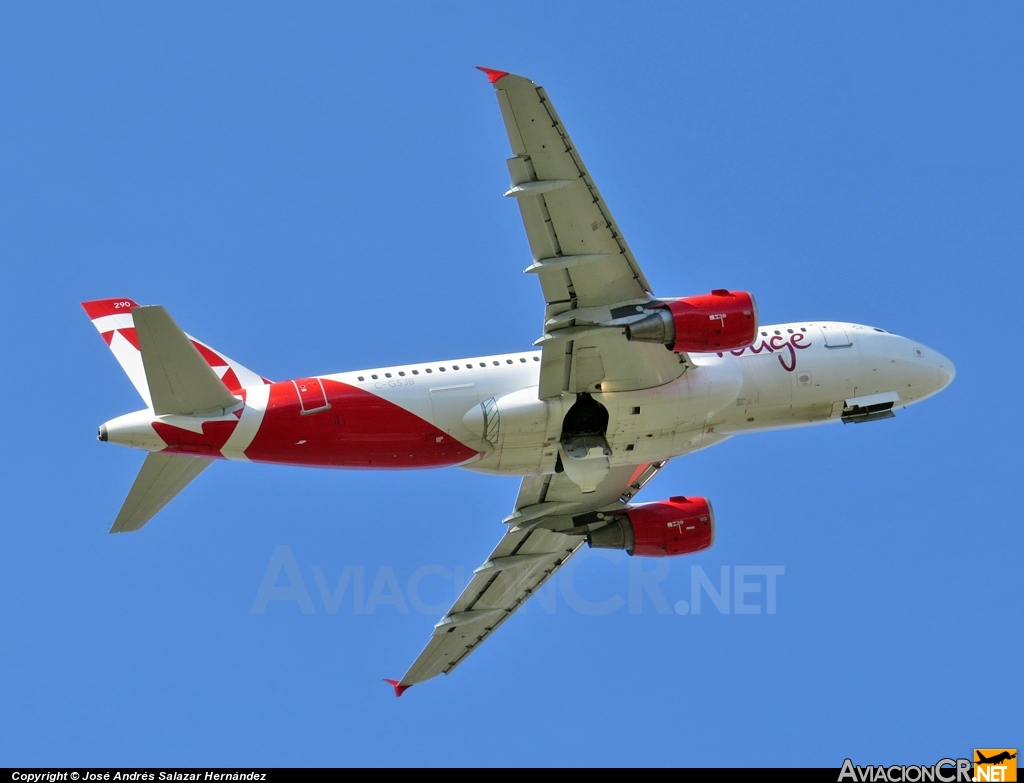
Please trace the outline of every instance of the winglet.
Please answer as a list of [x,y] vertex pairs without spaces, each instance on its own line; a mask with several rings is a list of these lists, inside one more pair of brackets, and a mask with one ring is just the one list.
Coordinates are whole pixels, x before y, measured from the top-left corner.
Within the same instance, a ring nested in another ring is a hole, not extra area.
[[509,73],[481,66],[477,66],[476,68],[484,73],[492,84],[493,84],[503,77],[509,75]]
[[396,697],[399,697],[409,688],[413,686],[409,685],[401,685],[400,682],[401,681],[390,679],[385,678],[384,681],[391,685],[394,689]]

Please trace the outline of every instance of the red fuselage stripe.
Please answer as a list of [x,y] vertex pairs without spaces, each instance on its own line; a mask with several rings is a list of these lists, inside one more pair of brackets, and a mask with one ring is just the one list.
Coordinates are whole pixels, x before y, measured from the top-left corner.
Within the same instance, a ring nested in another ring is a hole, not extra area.
[[[271,384],[267,408],[257,433],[244,455],[252,461],[294,465],[348,468],[418,468],[456,465],[467,461],[478,453],[427,421],[397,405],[368,392],[340,382],[326,379],[302,379]],[[204,422],[199,433],[157,421],[152,426],[168,446],[165,451],[221,457],[221,452],[239,421]],[[307,389],[303,397],[297,389]]]
[[[394,404],[371,393],[337,381],[322,379],[323,397],[315,390],[317,407],[325,397],[328,408],[305,414],[295,382],[272,383],[266,412],[260,428],[245,454],[250,460],[286,464],[354,468],[418,468],[461,464],[478,453],[427,421]],[[306,400],[305,408],[309,409],[310,401]]]

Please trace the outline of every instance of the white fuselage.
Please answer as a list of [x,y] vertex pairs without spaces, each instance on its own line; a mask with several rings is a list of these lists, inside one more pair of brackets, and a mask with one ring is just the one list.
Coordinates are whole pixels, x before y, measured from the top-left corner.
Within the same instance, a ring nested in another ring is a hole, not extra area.
[[[760,327],[756,344],[738,351],[689,355],[692,365],[672,382],[638,391],[593,392],[591,396],[608,410],[607,440],[610,466],[658,462],[719,443],[732,435],[758,430],[839,421],[852,401],[886,394],[897,409],[919,401],[943,389],[956,372],[948,359],[920,343],[868,326],[830,322],[805,322]],[[537,396],[541,352],[530,352],[391,367],[321,376],[322,382],[333,382],[357,389],[411,414],[426,426],[467,447],[465,455],[447,463],[485,472],[516,475],[542,474],[556,471],[563,418],[576,399],[575,394],[542,401]],[[218,456],[242,460],[255,459],[251,446],[260,428],[268,425],[269,386],[247,388],[242,410],[204,417],[156,416],[146,409],[105,424],[110,440],[150,450],[167,447],[152,425],[162,421],[179,429],[201,432],[208,422],[239,422]],[[317,444],[297,439],[295,460]],[[309,464],[334,465],[329,455]],[[357,407],[348,413],[349,418],[361,416]],[[429,459],[408,467],[431,466]]]
[[[894,408],[906,407],[936,393],[950,383],[956,370],[947,358],[916,342],[866,325],[804,322],[761,327],[754,347],[722,354],[691,354],[694,365],[673,382],[651,389],[591,395],[609,410],[608,440],[612,465],[659,461],[693,452],[744,432],[840,421],[847,402],[885,393],[898,394]],[[491,472],[526,474],[549,472],[554,469],[560,424],[572,398],[539,402],[533,386],[497,399],[500,416],[495,452],[464,467]],[[826,332],[834,346],[826,345]]]

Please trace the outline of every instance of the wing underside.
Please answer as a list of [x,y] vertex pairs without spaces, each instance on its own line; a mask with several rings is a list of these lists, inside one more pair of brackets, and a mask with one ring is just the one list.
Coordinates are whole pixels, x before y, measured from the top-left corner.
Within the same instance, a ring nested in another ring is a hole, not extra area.
[[[525,271],[538,277],[546,305],[543,334],[536,344],[543,348],[538,394],[543,399],[585,392],[611,392],[653,388],[675,380],[687,369],[689,359],[658,344],[627,341],[624,326],[649,314],[651,304],[658,304],[644,275],[543,88],[522,77],[482,68],[494,86],[513,154],[507,163],[512,183],[506,195],[518,202],[533,261]],[[525,477],[504,536],[442,620],[437,623],[427,645],[400,681],[390,681],[398,694],[411,685],[451,671],[498,628],[585,543],[590,519],[602,517],[594,512],[620,511],[665,462],[611,467],[595,486],[577,470],[579,485],[565,472]]]
[[[654,463],[613,468],[595,492],[585,495],[562,473],[525,477],[522,482],[510,530],[506,533],[445,616],[436,626],[427,645],[396,686],[401,689],[451,671],[482,643],[570,558],[585,541],[585,535],[558,533],[550,527],[572,528],[572,517],[594,511],[622,507],[665,463]],[[533,516],[538,511],[551,510],[547,515]]]
[[401,685],[411,685],[444,673],[449,673],[521,606],[583,543],[583,537],[564,535],[541,529],[506,534],[445,617],[437,625],[426,647],[401,680]]
[[686,367],[685,360],[660,346],[626,341],[622,327],[630,318],[643,316],[644,305],[653,301],[652,289],[543,88],[520,76],[490,72],[514,157],[507,160],[512,185],[505,195],[517,200],[534,262],[525,271],[538,277],[546,303],[542,355],[539,397],[548,398],[567,392],[634,390],[661,385],[679,377]]

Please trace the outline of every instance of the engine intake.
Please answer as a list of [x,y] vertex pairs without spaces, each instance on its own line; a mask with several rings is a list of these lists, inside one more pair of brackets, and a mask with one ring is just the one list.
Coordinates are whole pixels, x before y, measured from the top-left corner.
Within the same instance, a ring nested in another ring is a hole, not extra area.
[[660,557],[692,553],[708,549],[714,541],[714,512],[707,498],[675,496],[666,501],[637,505],[614,517],[609,524],[588,533],[588,544],[594,548],[624,549],[629,555]]
[[674,352],[703,352],[733,350],[751,345],[755,341],[758,325],[756,304],[751,294],[744,292],[733,292],[723,289],[715,289],[711,294],[680,298],[659,304],[657,310],[646,317],[625,327],[626,338],[630,340],[663,344]]

